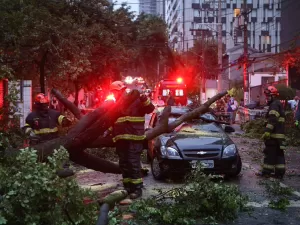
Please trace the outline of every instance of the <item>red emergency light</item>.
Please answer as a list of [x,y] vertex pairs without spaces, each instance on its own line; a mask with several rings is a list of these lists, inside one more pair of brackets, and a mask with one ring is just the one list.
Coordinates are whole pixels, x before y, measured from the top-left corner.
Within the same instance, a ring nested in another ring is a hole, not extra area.
[[116,100],[113,94],[111,94],[107,96],[105,100],[106,101],[113,100],[111,101],[116,101]]
[[180,77],[178,78],[177,79],[177,83],[182,83],[183,81],[184,80]]

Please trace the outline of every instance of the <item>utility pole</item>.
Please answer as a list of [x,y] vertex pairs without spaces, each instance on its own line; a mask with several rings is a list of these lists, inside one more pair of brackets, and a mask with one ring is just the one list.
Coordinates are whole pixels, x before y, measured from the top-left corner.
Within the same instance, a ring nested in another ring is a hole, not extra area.
[[248,19],[247,4],[247,0],[243,0],[243,9],[244,23],[243,27],[244,39],[244,44],[243,69],[243,73],[244,83],[243,87],[244,91],[244,103],[247,104],[249,103],[249,84],[248,65],[248,32],[247,27]]
[[222,72],[222,54],[223,56],[222,50],[223,46],[222,39],[222,23],[221,18],[222,20],[221,7],[221,0],[218,0],[218,30],[217,28],[218,36],[218,64],[219,68],[218,73],[218,91],[219,93],[225,89],[225,80],[223,79]]

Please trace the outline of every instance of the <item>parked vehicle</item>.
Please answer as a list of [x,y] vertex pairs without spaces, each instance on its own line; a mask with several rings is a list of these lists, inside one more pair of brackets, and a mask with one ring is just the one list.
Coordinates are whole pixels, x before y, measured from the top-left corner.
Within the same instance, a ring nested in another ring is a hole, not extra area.
[[[217,116],[210,112],[202,115],[198,118],[184,123],[177,127],[171,133],[163,134],[148,142],[148,159],[151,163],[152,173],[155,179],[160,180],[170,176],[170,175],[183,176],[189,171],[201,163],[205,172],[216,174],[223,174],[231,177],[236,176],[241,172],[242,162],[236,146],[226,133],[235,131],[233,127],[224,125],[214,122],[214,121],[218,120]],[[169,119],[169,123],[175,120],[182,115],[190,111],[189,107],[177,107],[175,106],[171,108],[171,113]],[[158,122],[163,109],[163,107],[159,107],[152,115],[147,128],[152,128],[156,126]]]

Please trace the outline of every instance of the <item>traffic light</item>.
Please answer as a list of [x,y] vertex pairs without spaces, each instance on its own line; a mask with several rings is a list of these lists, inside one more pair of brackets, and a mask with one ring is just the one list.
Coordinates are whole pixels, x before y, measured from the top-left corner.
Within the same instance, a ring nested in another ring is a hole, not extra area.
[[177,79],[177,83],[182,83],[183,81],[184,80],[180,77],[178,78]]

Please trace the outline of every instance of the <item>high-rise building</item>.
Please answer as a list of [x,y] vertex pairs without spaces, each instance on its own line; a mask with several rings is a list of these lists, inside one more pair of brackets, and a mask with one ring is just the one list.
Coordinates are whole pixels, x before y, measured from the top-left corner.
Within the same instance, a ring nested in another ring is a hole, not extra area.
[[[210,37],[217,40],[218,6],[218,0],[172,0],[166,2],[166,21],[168,25],[170,35],[169,40],[172,47],[179,51],[185,51],[193,46],[194,41],[199,34],[205,32],[206,37]],[[263,52],[276,52],[280,51],[279,45],[280,43],[280,34],[281,26],[280,22],[281,12],[281,0],[247,0],[247,8],[249,11],[248,18],[248,42],[249,46]],[[241,13],[243,8],[243,0],[221,0],[221,11],[222,17],[220,22],[222,23],[222,38],[227,50],[243,42],[243,32],[240,25],[243,24]]]
[[300,37],[299,39],[300,33],[300,1],[298,0],[281,0],[282,4],[281,27],[282,25],[281,36],[281,44],[280,46],[282,50],[283,50],[289,47],[292,41],[296,41],[296,45],[300,47]]
[[156,11],[157,5],[157,0],[139,0],[139,12],[142,13],[156,15],[157,13],[157,9]]
[[[286,50],[292,46],[293,47],[300,47],[300,22],[299,24],[300,18],[300,1],[298,0],[281,0],[282,4],[282,11],[281,24],[282,28],[281,37],[281,44],[280,46],[281,50]],[[289,83],[291,87],[300,90],[300,73],[297,67],[289,67],[288,70]]]
[[157,0],[156,3],[156,15],[160,16],[161,18],[165,19],[166,11],[166,1],[168,0]]

